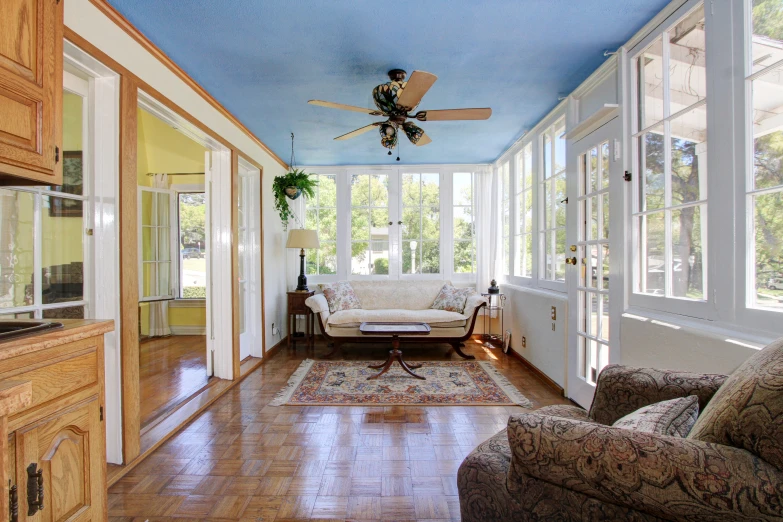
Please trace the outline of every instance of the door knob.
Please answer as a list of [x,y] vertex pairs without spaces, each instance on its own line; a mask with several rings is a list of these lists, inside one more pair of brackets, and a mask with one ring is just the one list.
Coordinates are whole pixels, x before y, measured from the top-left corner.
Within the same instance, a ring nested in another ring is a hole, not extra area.
[[576,252],[577,248],[576,245],[571,245],[570,247],[570,251],[572,252]]
[[402,225],[404,223],[402,221],[398,221],[398,225]]
[[389,226],[393,225],[393,223],[394,222],[390,221],[388,223]]
[[565,263],[571,265],[576,265],[577,262],[576,257],[569,257],[571,258],[566,258]]

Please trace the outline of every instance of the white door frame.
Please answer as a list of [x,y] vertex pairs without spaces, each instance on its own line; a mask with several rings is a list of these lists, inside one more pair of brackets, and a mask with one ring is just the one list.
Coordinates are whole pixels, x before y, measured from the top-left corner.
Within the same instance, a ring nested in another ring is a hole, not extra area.
[[123,325],[120,310],[119,243],[119,104],[120,76],[66,39],[64,45],[64,70],[88,82],[88,88],[85,145],[84,166],[92,173],[90,190],[92,226],[92,275],[85,271],[92,280],[90,300],[90,317],[98,319],[114,319],[114,331],[104,334],[105,415],[107,462],[115,464],[122,464],[122,438],[121,331]]
[[243,245],[238,229],[237,240],[242,250],[238,254],[244,256],[243,264],[245,273],[239,275],[241,284],[245,285],[244,300],[238,304],[245,309],[245,331],[240,333],[240,361],[248,356],[263,357],[263,344],[264,332],[263,328],[262,299],[261,220],[261,171],[243,159],[239,157],[238,168],[239,182],[242,186],[242,200],[239,204],[243,207],[242,220],[237,225],[244,228],[247,235],[247,241]]
[[578,404],[586,408],[590,406],[596,387],[578,374],[580,366],[584,365],[579,352],[579,321],[581,312],[579,286],[579,273],[586,268],[581,250],[573,252],[569,249],[581,241],[579,230],[587,216],[583,216],[579,202],[582,181],[579,169],[579,157],[593,147],[609,141],[609,182],[610,216],[609,249],[610,253],[609,280],[609,332],[609,364],[620,361],[619,342],[619,327],[623,306],[622,269],[621,256],[623,247],[622,238],[622,210],[624,206],[623,163],[621,159],[622,137],[622,118],[616,117],[578,141],[568,144],[567,163],[571,168],[567,190],[570,208],[567,217],[567,257],[576,257],[576,265],[567,266],[566,280],[568,285],[568,346],[567,391],[568,397]]
[[231,166],[231,151],[221,143],[140,89],[138,93],[139,106],[206,148],[205,159],[206,226],[207,232],[206,245],[207,289],[206,307],[207,323],[206,327],[207,373],[222,379],[233,379],[232,284],[231,239],[232,235],[231,218],[233,208],[231,196],[232,183]]

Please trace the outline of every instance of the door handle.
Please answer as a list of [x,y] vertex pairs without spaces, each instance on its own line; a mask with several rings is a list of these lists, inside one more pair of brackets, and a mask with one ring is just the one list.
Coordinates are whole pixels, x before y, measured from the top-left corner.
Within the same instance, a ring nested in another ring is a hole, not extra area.
[[571,257],[565,259],[566,264],[572,265],[576,265],[577,262],[576,257]]
[[34,515],[39,511],[44,509],[44,492],[43,469],[37,469],[37,463],[31,463],[27,469],[28,478],[27,487],[28,517]]
[[393,224],[393,221],[389,221],[388,224],[390,226],[394,225]]

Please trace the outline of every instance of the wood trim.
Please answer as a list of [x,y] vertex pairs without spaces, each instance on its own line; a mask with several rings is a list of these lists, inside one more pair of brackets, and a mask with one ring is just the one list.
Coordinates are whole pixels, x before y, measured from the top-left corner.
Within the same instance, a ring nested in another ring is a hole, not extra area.
[[237,150],[231,150],[231,157],[231,272],[232,318],[232,378],[237,379],[240,374],[240,321],[239,282],[238,216],[239,194],[239,158]]
[[252,159],[240,149],[224,138],[165,96],[103,52],[70,28],[65,27],[65,38],[78,47],[123,77],[130,78],[136,83],[137,87],[190,123],[229,149],[240,153],[247,161],[263,170],[258,162]]
[[288,170],[288,165],[243,124],[238,118],[231,113],[162,51],[105,0],[88,0],[92,4],[121,29],[164,65],[225,117],[244,132],[249,138],[259,146],[284,168]]
[[138,101],[138,86],[134,79],[128,76],[121,76],[120,85],[120,226],[120,311],[123,322],[120,334],[121,348],[122,411],[123,459],[125,463],[133,461],[140,454],[140,421],[139,330],[138,302],[139,298],[137,200],[137,155],[138,123],[137,119]]
[[517,359],[521,362],[542,381],[564,397],[565,397],[564,389],[537,367],[512,348],[509,347],[508,355]]
[[[125,465],[110,465],[107,477],[107,488],[111,486],[132,470],[147,457],[190,422],[196,418],[223,395],[236,386],[247,376],[264,364],[266,359],[261,359],[252,357],[242,362],[239,377],[231,381],[218,378],[214,384],[210,384],[199,393],[184,403],[167,417],[144,435],[141,447],[142,451],[137,459]],[[282,342],[272,348],[276,353]]]

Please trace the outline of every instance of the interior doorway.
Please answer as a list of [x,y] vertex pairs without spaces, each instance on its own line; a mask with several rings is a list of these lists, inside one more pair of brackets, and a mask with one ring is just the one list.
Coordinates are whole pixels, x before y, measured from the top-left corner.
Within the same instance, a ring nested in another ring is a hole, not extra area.
[[222,178],[221,160],[226,154],[223,146],[196,129],[170,110],[140,92],[137,114],[138,128],[137,158],[138,214],[140,365],[140,420],[142,434],[208,385],[215,372],[216,337],[227,329],[231,336],[231,326],[215,321],[210,310],[216,307],[213,276],[224,246],[212,240],[216,237],[213,227],[226,221],[215,217],[217,195]]
[[576,175],[569,178],[568,196],[575,208],[569,209],[567,234],[569,247],[566,256],[569,299],[568,370],[567,392],[569,397],[583,407],[589,407],[593,398],[597,376],[606,365],[618,359],[619,336],[617,330],[621,305],[616,299],[610,299],[610,286],[613,296],[621,295],[615,287],[618,272],[616,254],[620,249],[611,226],[610,202],[617,208],[622,208],[623,192],[622,164],[620,158],[621,119],[617,117],[570,146],[568,164],[577,166]]
[[263,321],[257,320],[262,316],[262,270],[261,201],[261,174],[259,169],[240,158],[238,164],[239,177],[237,198],[238,202],[237,219],[239,304],[240,360],[250,357],[263,357]]

